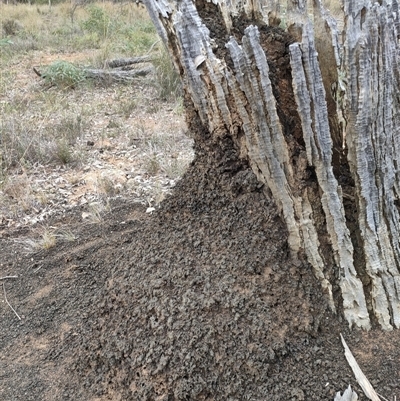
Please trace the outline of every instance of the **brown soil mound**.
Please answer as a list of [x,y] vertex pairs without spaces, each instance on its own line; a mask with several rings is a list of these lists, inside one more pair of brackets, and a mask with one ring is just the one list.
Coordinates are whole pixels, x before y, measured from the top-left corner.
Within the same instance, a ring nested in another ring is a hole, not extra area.
[[[198,149],[198,156],[174,192],[151,217],[131,205],[114,205],[113,214],[101,225],[81,226],[79,240],[30,257],[19,255],[17,245],[9,238],[0,239],[3,252],[2,274],[18,274],[18,279],[4,280],[7,297],[21,316],[20,322],[5,302],[0,304],[2,326],[0,333],[0,400],[6,400],[333,400],[336,391],[343,390],[350,384],[361,394],[344,357],[338,334],[343,333],[364,371],[378,391],[391,400],[400,396],[400,337],[399,333],[357,332],[349,333],[345,324],[328,312],[318,283],[308,265],[289,256],[286,242],[287,234],[273,202],[268,198],[250,170],[238,160],[231,143],[223,139],[213,152],[205,153]],[[70,224],[76,224],[76,217],[70,215]]]

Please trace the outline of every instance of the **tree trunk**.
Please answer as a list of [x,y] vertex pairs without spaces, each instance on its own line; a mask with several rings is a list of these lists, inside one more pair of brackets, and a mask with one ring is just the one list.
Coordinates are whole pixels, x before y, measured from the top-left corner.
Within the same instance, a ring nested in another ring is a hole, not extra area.
[[[175,1],[147,0],[147,8],[160,34],[170,51],[184,82],[184,94],[189,128],[198,146],[206,147],[211,138],[231,137],[244,160],[248,162],[267,193],[271,193],[288,227],[290,248],[295,255],[304,256],[312,266],[333,311],[343,313],[349,325],[369,329],[374,322],[387,330],[400,326],[399,226],[400,110],[397,92],[399,76],[397,25],[397,4],[372,4],[366,0],[344,0],[343,31],[338,29],[336,20],[315,0],[312,9],[301,1],[289,1],[284,5],[271,0],[207,2],[203,0],[183,0]],[[202,130],[198,129],[195,123],[200,118]]]

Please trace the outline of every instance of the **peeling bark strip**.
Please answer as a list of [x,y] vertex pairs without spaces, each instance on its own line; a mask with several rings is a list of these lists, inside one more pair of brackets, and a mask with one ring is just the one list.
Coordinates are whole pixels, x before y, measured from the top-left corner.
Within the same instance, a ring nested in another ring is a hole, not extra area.
[[[340,283],[343,299],[343,307],[345,316],[350,324],[355,324],[361,327],[369,328],[369,318],[362,283],[358,278],[353,263],[353,248],[346,224],[341,191],[332,169],[332,148],[324,90],[315,48],[313,42],[311,25],[304,26],[303,39],[301,46],[297,44],[291,45],[291,59],[296,100],[299,107],[299,111],[302,121],[303,132],[306,145],[308,163],[316,168],[316,173],[322,193],[321,200],[326,219],[327,228],[332,245],[336,264],[341,268]],[[318,253],[318,248],[310,251]]]
[[[314,16],[311,22],[306,2],[288,2],[287,6],[266,0],[251,1],[147,0],[147,7],[160,35],[167,45],[184,80],[185,96],[207,131],[206,136],[193,132],[198,145],[208,147],[205,141],[230,136],[261,182],[267,184],[288,227],[288,241],[292,251],[306,256],[322,286],[332,310],[341,309],[350,325],[370,329],[372,320],[378,322],[385,330],[400,326],[400,274],[399,211],[397,207],[400,188],[400,102],[396,92],[400,82],[396,20],[393,12],[398,5],[371,5],[367,0],[345,0],[345,32],[338,32],[336,22],[318,2],[314,1]],[[267,25],[277,25],[282,11],[287,31]],[[341,299],[334,299],[333,287],[340,288]]]

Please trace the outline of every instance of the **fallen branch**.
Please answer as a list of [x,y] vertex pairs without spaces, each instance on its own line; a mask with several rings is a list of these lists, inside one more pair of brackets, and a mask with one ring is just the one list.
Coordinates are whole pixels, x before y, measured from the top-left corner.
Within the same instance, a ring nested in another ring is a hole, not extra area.
[[3,287],[4,297],[6,302],[11,309],[15,314],[20,321],[21,319],[21,318],[15,310],[8,301],[7,298],[5,288],[5,286],[3,282]]
[[[82,69],[87,79],[94,79],[106,82],[128,82],[132,81],[136,77],[145,76],[154,71],[154,67],[150,66],[139,69],[119,70],[91,69]],[[35,74],[44,79],[46,78],[46,75],[40,72],[37,68],[33,67]]]
[[126,71],[120,70],[114,70],[92,69],[84,69],[87,78],[93,79],[97,79],[108,82],[112,81],[121,82],[126,82],[130,81],[136,77],[141,76],[145,76],[153,71],[153,67],[145,67],[145,68]]
[[18,276],[2,276],[4,277],[0,277],[0,280],[10,279],[14,278],[18,278]]
[[41,265],[36,269],[35,268],[34,273],[38,272],[43,266],[43,264]]
[[365,394],[370,400],[375,401],[381,401],[379,397],[373,388],[371,384],[362,371],[346,343],[341,333],[340,336],[341,340],[345,350],[345,356],[349,364],[352,369],[356,379]]
[[122,67],[134,64],[142,63],[146,62],[150,62],[152,61],[152,57],[148,56],[141,56],[139,57],[118,59],[107,61],[106,65],[111,68],[115,68]]

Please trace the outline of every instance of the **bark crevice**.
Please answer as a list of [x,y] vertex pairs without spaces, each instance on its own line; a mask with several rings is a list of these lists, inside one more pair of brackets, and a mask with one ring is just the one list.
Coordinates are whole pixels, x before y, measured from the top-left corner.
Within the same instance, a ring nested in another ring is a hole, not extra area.
[[[184,78],[185,95],[190,101],[190,110],[194,111],[204,127],[204,135],[194,134],[196,141],[212,143],[227,136],[231,138],[241,160],[249,164],[260,182],[268,188],[287,225],[289,246],[294,254],[304,253],[321,284],[332,310],[341,307],[349,324],[368,329],[375,318],[384,329],[400,326],[400,276],[399,271],[400,249],[400,217],[397,205],[400,194],[400,117],[397,89],[400,77],[397,24],[391,4],[372,4],[366,0],[344,0],[345,25],[342,32],[318,0],[313,3],[314,16],[311,23],[307,4],[302,2],[288,2],[285,12],[286,31],[273,26],[279,19],[279,11],[275,3],[266,0],[217,2],[183,0],[175,1],[147,0],[147,5],[159,31],[164,37]],[[334,297],[340,287],[341,299]]]

